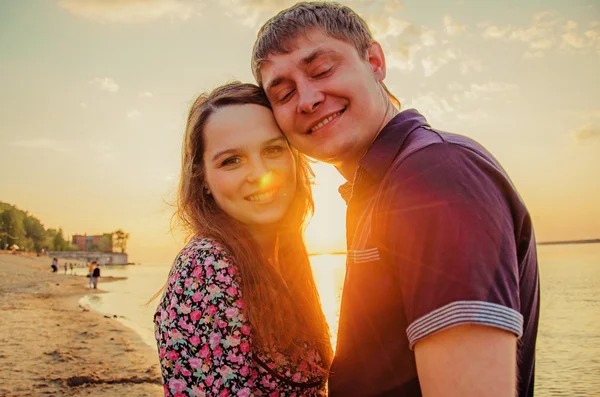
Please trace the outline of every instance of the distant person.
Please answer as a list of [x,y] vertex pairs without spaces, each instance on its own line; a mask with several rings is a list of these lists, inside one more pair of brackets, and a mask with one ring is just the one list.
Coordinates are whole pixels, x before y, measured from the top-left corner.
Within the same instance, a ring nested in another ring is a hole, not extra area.
[[342,299],[336,353],[329,377],[329,392],[331,397],[406,396],[533,396],[536,341],[540,301],[537,255],[531,216],[505,170],[485,148],[467,137],[435,130],[416,109],[400,110],[400,103],[383,84],[388,69],[381,45],[374,40],[365,21],[347,6],[331,2],[301,2],[277,14],[259,30],[252,57],[253,73],[272,105],[276,121],[291,143],[308,156],[334,165],[348,182],[339,190],[347,203],[347,267]]
[[71,262],[70,264],[69,262],[69,268],[72,276],[74,274],[74,270],[75,264]]
[[57,258],[53,258],[51,265],[52,271],[54,273],[56,273],[58,270],[58,260]]
[[68,268],[68,264],[65,260],[64,265],[64,273],[66,276]]
[[93,274],[95,267],[96,261],[92,261],[88,267],[88,276],[86,277],[89,277],[88,283],[88,287],[91,288],[93,287]]
[[275,122],[267,99],[257,85],[230,83],[198,97],[190,109],[186,130],[177,214],[194,236],[176,258],[154,318],[165,396],[193,395],[222,396],[317,396],[325,394],[325,382],[332,354],[327,324],[321,308],[302,234],[304,220],[313,206],[310,183],[311,172],[307,159],[291,148]]
[[100,271],[99,264],[96,264],[94,270],[93,270],[91,279],[92,279],[93,288],[96,289],[100,276]]

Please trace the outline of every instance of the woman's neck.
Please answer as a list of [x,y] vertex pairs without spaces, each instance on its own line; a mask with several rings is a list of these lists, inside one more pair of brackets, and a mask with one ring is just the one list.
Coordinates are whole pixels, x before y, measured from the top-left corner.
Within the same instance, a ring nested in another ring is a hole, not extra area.
[[256,242],[265,258],[269,261],[269,263],[277,268],[278,238],[277,230],[275,226],[270,225],[266,226],[253,227],[248,229],[252,237]]

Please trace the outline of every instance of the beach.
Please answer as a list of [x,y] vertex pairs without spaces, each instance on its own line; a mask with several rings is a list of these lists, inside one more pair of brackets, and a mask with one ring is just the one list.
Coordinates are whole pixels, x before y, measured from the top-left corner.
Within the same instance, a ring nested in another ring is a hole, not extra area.
[[5,254],[0,254],[0,386],[0,396],[11,396],[162,396],[162,388],[156,350],[144,343],[138,334],[109,315],[90,310],[79,303],[82,296],[92,294],[103,294],[102,284],[111,281],[111,277],[102,277],[98,290],[89,289],[87,277],[64,274],[61,260],[58,273],[52,273],[50,268],[51,258]]

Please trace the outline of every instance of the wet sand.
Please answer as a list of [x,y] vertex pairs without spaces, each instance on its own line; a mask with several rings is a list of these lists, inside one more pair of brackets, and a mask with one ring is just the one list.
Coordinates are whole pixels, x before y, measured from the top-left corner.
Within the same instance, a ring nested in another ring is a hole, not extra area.
[[[88,277],[64,275],[61,259],[58,273],[51,273],[50,259],[6,254],[0,254],[0,396],[94,396],[104,397],[123,396],[163,396],[156,350],[143,343],[138,335],[115,319],[81,307],[78,302],[83,295],[93,293],[103,293],[101,289],[88,289]],[[111,279],[105,277],[100,279],[99,287]]]

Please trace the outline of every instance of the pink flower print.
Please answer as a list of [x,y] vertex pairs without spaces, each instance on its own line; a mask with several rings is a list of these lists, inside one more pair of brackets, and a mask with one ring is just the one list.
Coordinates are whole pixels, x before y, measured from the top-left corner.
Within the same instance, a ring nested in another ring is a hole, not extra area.
[[219,320],[218,323],[219,328],[223,329],[224,328],[227,326],[227,322],[223,321],[224,320]]
[[226,360],[232,363],[235,363],[242,362],[242,358],[241,356],[237,356],[233,351],[229,351],[227,355]]
[[233,297],[237,295],[237,288],[235,286],[231,285],[226,290],[226,291],[228,295]]
[[231,367],[228,366],[226,365],[217,370],[217,372],[219,372],[224,379],[226,379],[230,377],[233,372],[231,368]]
[[169,388],[173,391],[177,392],[181,392],[185,390],[187,385],[185,381],[181,379],[173,378],[168,382]]
[[235,336],[228,335],[226,338],[227,344],[232,347],[235,347],[239,345],[241,341],[239,336],[235,335]]
[[238,391],[239,392],[235,395],[238,397],[250,397],[251,393],[250,395],[251,392],[249,388],[246,387],[242,389]]
[[205,380],[206,385],[208,386],[212,386],[213,382],[214,382],[214,378],[213,375],[208,375]]
[[226,317],[229,318],[233,318],[238,316],[239,310],[237,307],[228,307],[225,311]]
[[182,314],[189,314],[191,310],[190,305],[186,304],[184,304],[180,306],[180,310]]
[[192,385],[192,392],[195,397],[206,397],[206,396],[205,392],[200,389],[199,387],[194,385],[193,387]]
[[279,397],[279,391],[274,391],[270,393],[269,396],[270,397]]
[[180,356],[179,355],[176,351],[172,350],[171,350],[167,352],[165,356],[168,360],[173,361],[178,360],[176,359]]
[[194,280],[191,278],[186,278],[184,281],[184,286],[186,289],[190,289],[189,288],[192,284]]
[[245,335],[250,335],[250,327],[246,324],[244,324],[241,328],[242,333]]
[[173,397],[186,397],[185,394],[182,393],[182,392],[178,392],[174,394]]
[[170,339],[176,341],[177,341],[183,338],[183,335],[178,331],[180,330],[173,328],[175,329],[171,329],[168,334]]
[[240,348],[241,352],[246,353],[248,353],[250,350],[250,346],[248,342],[246,341],[244,341],[240,343]]
[[248,375],[250,371],[248,366],[247,365],[243,365],[240,369],[239,371],[240,375],[245,377],[246,376]]
[[212,267],[207,267],[206,270],[206,277],[209,278],[213,276],[214,274],[214,268]]
[[189,377],[193,374],[190,371],[184,368],[181,369],[181,374],[186,377]]
[[219,345],[217,345],[213,350],[213,356],[219,358],[223,355],[223,350],[221,346]]
[[219,260],[216,265],[216,268],[219,269],[223,269],[229,267],[229,265],[228,261],[224,260]]
[[216,280],[222,283],[226,284],[230,284],[230,278],[223,273],[221,272],[219,272],[216,277]]
[[212,305],[207,309],[207,313],[212,316],[213,315],[217,312],[217,307],[213,305]]
[[199,337],[197,335],[193,335],[190,339],[190,343],[194,346],[198,346],[199,345],[201,341]]
[[302,377],[300,372],[296,372],[292,377],[292,380],[295,382],[299,382],[301,380],[301,376]]
[[181,294],[183,291],[182,287],[178,284],[176,284],[174,290],[176,294]]
[[202,274],[203,270],[203,268],[202,266],[198,266],[196,267],[195,267],[191,275],[195,278],[199,278]]
[[214,258],[213,256],[209,256],[205,258],[204,262],[204,266],[208,267],[207,268],[207,270],[211,268],[210,267],[214,262]]
[[227,268],[227,272],[229,275],[234,276],[236,274],[236,270],[234,266],[231,266]]
[[208,345],[203,345],[199,353],[199,356],[202,358],[208,358],[210,355],[210,349]]
[[196,369],[201,367],[203,362],[201,361],[203,360],[197,357],[193,357],[188,360],[190,367]]
[[194,311],[190,313],[190,319],[194,322],[195,322],[199,321],[202,317],[202,312],[198,310],[194,310]]
[[243,300],[241,299],[237,299],[235,303],[238,308],[243,309],[245,305],[244,304]]
[[199,291],[197,291],[193,294],[192,299],[194,302],[198,302],[202,300],[203,294]]
[[212,346],[217,345],[220,343],[221,339],[221,334],[216,332],[214,332],[210,334],[209,339],[209,344]]
[[177,318],[177,314],[174,309],[170,309],[168,310],[169,314],[169,320],[173,320]]
[[212,284],[207,287],[207,290],[211,296],[212,297],[216,296],[217,294],[221,292],[221,289],[216,285]]

